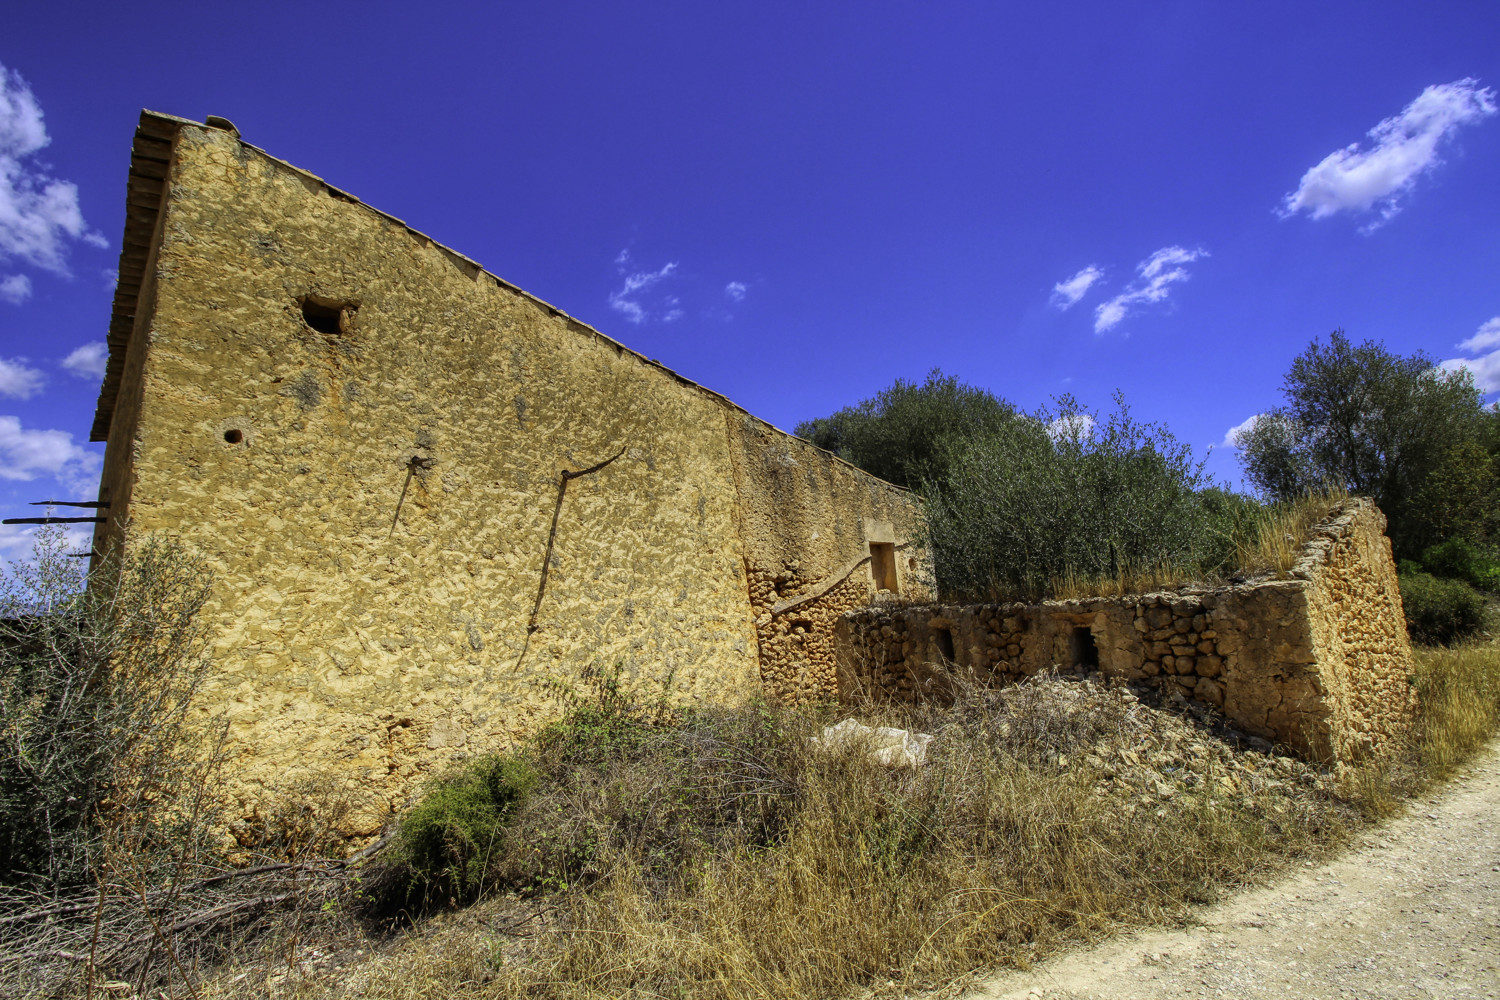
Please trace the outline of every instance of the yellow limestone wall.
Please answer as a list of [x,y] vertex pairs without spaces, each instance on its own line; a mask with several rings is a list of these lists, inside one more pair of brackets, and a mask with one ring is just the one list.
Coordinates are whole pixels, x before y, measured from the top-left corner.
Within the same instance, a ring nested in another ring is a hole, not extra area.
[[1418,704],[1410,681],[1412,657],[1384,515],[1369,501],[1356,498],[1313,527],[1287,577],[1214,588],[1024,604],[867,607],[844,616],[834,637],[841,697],[873,696],[906,700],[950,696],[953,672],[984,683],[1006,685],[1048,670],[1092,671],[1209,705],[1246,734],[1275,742],[1313,760],[1350,762],[1391,752],[1410,728]]
[[[184,124],[178,131],[159,228],[110,432],[102,497],[113,504],[99,542],[167,529],[205,555],[217,577],[207,619],[217,631],[214,678],[202,704],[229,712],[232,741],[228,789],[245,828],[284,790],[338,779],[357,802],[345,834],[369,835],[406,802],[420,775],[479,750],[502,745],[559,714],[559,685],[576,687],[590,667],[620,668],[628,684],[680,700],[735,700],[759,690],[766,609],[751,605],[751,576],[825,573],[865,552],[865,527],[908,530],[917,513],[910,497],[757,420],[500,281],[407,228],[218,130]],[[570,481],[559,512],[547,588],[528,638],[561,476],[615,457],[599,471]],[[319,333],[306,323],[300,302],[348,303],[342,333]],[[834,693],[830,658],[827,676],[786,687]],[[842,586],[869,600],[867,567]]]

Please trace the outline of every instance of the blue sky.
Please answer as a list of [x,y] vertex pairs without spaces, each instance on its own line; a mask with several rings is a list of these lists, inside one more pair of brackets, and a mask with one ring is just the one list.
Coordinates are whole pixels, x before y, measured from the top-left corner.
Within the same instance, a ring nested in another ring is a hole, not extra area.
[[[1227,431],[1277,401],[1282,373],[1310,339],[1335,330],[1469,365],[1492,392],[1500,382],[1500,3],[749,4],[9,4],[0,22],[0,513],[27,515],[26,500],[92,498],[102,446],[87,444],[120,239],[130,136],[142,106],[191,118],[224,115],[253,143],[392,213],[507,279],[787,429],[937,366],[1031,409],[1066,391],[1101,409],[1119,389],[1140,416],[1163,422],[1209,457],[1215,475],[1238,479]],[[18,552],[25,537],[0,535],[0,551]]]

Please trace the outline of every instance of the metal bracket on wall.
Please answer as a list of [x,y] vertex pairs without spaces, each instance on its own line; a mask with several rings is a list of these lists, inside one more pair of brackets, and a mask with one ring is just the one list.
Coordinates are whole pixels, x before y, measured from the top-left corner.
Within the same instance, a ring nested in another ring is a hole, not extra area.
[[548,538],[544,552],[537,595],[527,625],[526,638],[513,670],[518,669],[529,647],[530,638],[538,629],[537,619],[545,595],[561,511],[569,482],[600,471],[622,456],[627,446],[622,445],[619,451],[612,456],[590,467],[576,471],[564,469],[560,475],[557,495]]

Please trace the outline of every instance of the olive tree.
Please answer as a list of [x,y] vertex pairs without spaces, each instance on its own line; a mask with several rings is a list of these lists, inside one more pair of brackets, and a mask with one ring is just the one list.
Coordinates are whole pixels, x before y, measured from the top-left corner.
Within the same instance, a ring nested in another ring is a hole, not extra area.
[[1482,539],[1492,531],[1498,493],[1490,422],[1469,371],[1441,369],[1428,354],[1396,355],[1376,341],[1354,345],[1340,330],[1326,341],[1315,340],[1294,361],[1283,382],[1284,405],[1264,414],[1235,439],[1248,480],[1272,499],[1290,499],[1327,484],[1374,498],[1388,516],[1392,541],[1401,556],[1415,556],[1427,546],[1455,533]]

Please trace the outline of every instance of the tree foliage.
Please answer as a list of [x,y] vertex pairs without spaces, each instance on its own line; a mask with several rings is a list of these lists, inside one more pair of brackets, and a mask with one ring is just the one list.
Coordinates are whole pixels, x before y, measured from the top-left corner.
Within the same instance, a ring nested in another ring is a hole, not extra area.
[[1070,396],[992,433],[973,438],[952,466],[947,482],[929,492],[927,513],[940,587],[947,595],[1041,596],[1062,576],[1099,577],[1151,570],[1195,571],[1226,558],[1228,541],[1220,523],[1237,501],[1231,495],[1213,488],[1201,461],[1163,426],[1137,420],[1118,394],[1114,411],[1102,420]]
[[1138,421],[1118,395],[1115,410],[1104,420],[1069,395],[1028,415],[984,390],[934,370],[921,385],[899,380],[872,398],[827,417],[799,424],[797,432],[878,476],[923,492],[940,590],[948,597],[1041,596],[1062,576],[1093,577],[1130,571],[1216,567],[1232,544],[1224,525],[1242,515],[1248,500],[1214,487],[1190,449],[1162,426]]
[[804,421],[795,427],[796,434],[885,480],[913,490],[924,490],[928,484],[945,482],[955,461],[973,439],[1001,432],[1015,421],[1017,412],[1010,403],[934,368],[921,384],[900,379],[871,398],[826,417]]
[[1247,479],[1273,499],[1290,499],[1327,484],[1374,498],[1388,517],[1392,541],[1399,554],[1411,556],[1444,538],[1459,535],[1478,540],[1494,537],[1500,500],[1498,415],[1485,410],[1469,373],[1463,370],[1445,371],[1423,352],[1401,357],[1375,341],[1354,345],[1341,331],[1334,331],[1326,344],[1316,339],[1293,363],[1283,382],[1284,405],[1264,415],[1236,438]]

